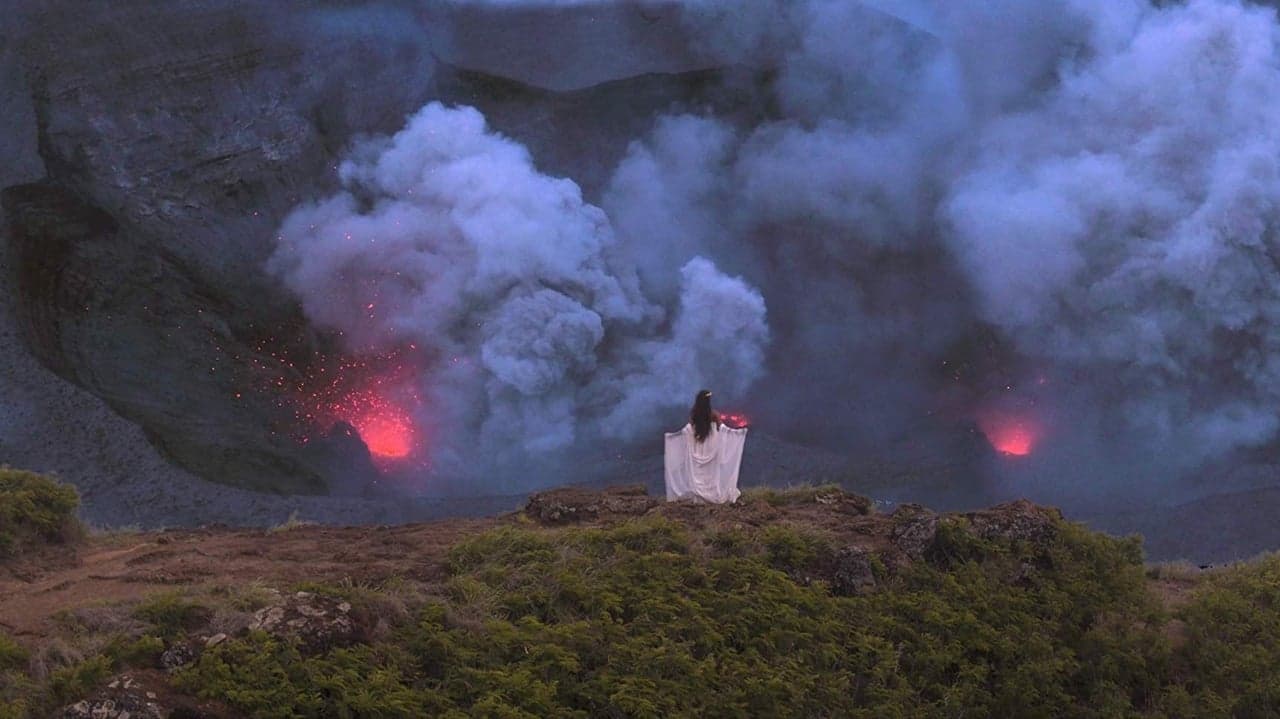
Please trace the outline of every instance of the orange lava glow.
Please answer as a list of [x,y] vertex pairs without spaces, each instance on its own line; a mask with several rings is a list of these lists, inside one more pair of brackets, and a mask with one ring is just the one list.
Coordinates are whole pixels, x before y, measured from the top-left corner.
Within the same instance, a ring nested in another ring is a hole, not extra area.
[[407,463],[425,464],[428,460],[426,439],[419,420],[423,404],[415,380],[419,373],[414,344],[381,354],[345,356],[314,356],[304,363],[297,363],[287,354],[273,350],[270,342],[265,341],[257,347],[260,354],[250,360],[265,377],[262,390],[272,396],[281,410],[292,414],[293,422],[288,433],[302,444],[309,444],[315,436],[331,432],[336,423],[342,422],[353,427],[380,470],[400,469]]
[[994,448],[1002,454],[1010,456],[1027,456],[1032,452],[1040,438],[1040,433],[1036,425],[1029,418],[1004,415],[986,415],[979,418],[979,424],[983,433]]
[[417,443],[417,433],[415,425],[407,413],[394,406],[384,406],[377,412],[366,414],[351,423],[356,429],[373,457],[387,459],[402,459],[412,455]]

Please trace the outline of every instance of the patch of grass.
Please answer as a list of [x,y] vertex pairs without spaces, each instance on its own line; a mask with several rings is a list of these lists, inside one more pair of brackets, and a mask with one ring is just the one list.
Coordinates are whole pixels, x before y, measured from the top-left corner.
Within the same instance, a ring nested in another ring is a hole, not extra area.
[[254,612],[279,600],[281,596],[279,592],[260,581],[252,581],[247,583],[227,586],[218,586],[210,589],[210,596],[218,603],[234,611],[241,612]]
[[25,668],[29,659],[29,652],[6,634],[0,633],[0,672]]
[[789,574],[809,571],[816,565],[820,557],[830,552],[830,542],[824,537],[809,531],[786,525],[771,525],[761,532],[761,542],[770,565]]
[[742,493],[741,501],[754,502],[763,502],[773,506],[783,506],[799,504],[817,503],[822,498],[845,495],[845,490],[836,484],[826,484],[816,485],[800,484],[781,489],[766,487],[756,487],[748,489]]
[[107,656],[95,656],[75,665],[57,671],[49,679],[49,703],[55,707],[76,701],[89,695],[96,689],[104,684],[113,673],[114,665]]
[[300,519],[297,510],[293,510],[284,522],[270,528],[269,531],[273,533],[285,532],[304,527],[317,525],[314,521]]
[[12,554],[28,543],[67,543],[83,536],[83,528],[75,515],[80,500],[75,489],[46,476],[31,472],[0,466],[0,556]]
[[176,592],[166,592],[150,596],[134,608],[132,616],[151,625],[156,635],[168,639],[181,637],[207,623],[213,616],[213,610],[204,605],[190,600]]
[[115,637],[102,649],[102,654],[110,659],[114,666],[146,667],[156,665],[165,648],[165,641],[158,636],[147,635],[136,639],[130,639],[123,637]]
[[1197,565],[1184,561],[1166,562],[1152,564],[1147,567],[1147,576],[1152,579],[1188,582],[1199,582],[1205,577],[1208,570],[1200,569]]

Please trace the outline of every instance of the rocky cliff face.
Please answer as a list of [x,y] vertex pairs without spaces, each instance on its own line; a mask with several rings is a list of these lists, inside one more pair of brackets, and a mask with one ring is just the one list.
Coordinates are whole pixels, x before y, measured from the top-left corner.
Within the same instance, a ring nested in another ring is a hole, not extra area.
[[[427,32],[432,13],[410,13],[394,4],[366,6],[358,17],[342,4],[314,3],[278,10],[225,0],[165,4],[128,2],[92,7],[60,2],[29,5],[20,36],[6,43],[8,122],[21,131],[5,134],[32,170],[6,179],[3,200],[11,246],[16,320],[26,342],[45,366],[103,399],[118,413],[138,423],[166,456],[206,479],[249,488],[312,493],[366,486],[374,474],[366,456],[342,438],[319,437],[303,446],[286,433],[292,414],[275,396],[247,391],[307,373],[323,340],[308,333],[293,302],[261,270],[281,220],[291,207],[330,188],[336,156],[356,132],[389,132],[422,103],[437,97],[483,106],[496,126],[528,141],[554,172],[584,177],[588,186],[601,183],[609,166],[653,113],[695,93],[705,77],[643,77],[568,95],[434,64]],[[591,81],[631,77],[627,68],[613,68]],[[554,67],[526,77],[556,85]],[[465,60],[475,53],[454,42],[450,51]],[[581,142],[556,142],[571,131]],[[497,34],[512,33],[510,21]]]

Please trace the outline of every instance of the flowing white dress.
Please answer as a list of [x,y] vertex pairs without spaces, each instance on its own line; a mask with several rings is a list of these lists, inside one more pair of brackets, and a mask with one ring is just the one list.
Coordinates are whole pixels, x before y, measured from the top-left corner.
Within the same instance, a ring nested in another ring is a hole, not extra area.
[[747,428],[736,429],[714,423],[704,442],[697,442],[692,425],[687,424],[679,432],[665,433],[665,482],[668,501],[689,497],[697,497],[708,502],[725,503],[736,501],[740,494],[737,485]]

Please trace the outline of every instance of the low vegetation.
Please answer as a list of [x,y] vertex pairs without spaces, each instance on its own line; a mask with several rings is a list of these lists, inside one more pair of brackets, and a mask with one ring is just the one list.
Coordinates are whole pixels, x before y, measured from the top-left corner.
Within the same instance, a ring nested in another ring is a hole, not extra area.
[[13,554],[26,545],[48,543],[66,543],[82,536],[84,530],[75,515],[80,499],[74,488],[33,472],[0,467],[0,558]]
[[[38,716],[82,696],[125,667],[155,667],[164,648],[194,641],[203,649],[170,676],[174,691],[217,701],[253,717],[931,717],[1280,717],[1280,555],[1208,573],[1189,567],[1145,568],[1137,539],[1114,539],[1059,521],[1047,537],[992,536],[962,517],[943,517],[927,550],[915,562],[870,556],[871,587],[838,592],[830,570],[843,545],[831,532],[797,522],[705,524],[648,516],[600,526],[552,528],[514,522],[460,541],[450,550],[443,578],[364,585],[209,587],[159,595],[116,611],[115,622],[69,620],[65,665],[36,672],[37,657],[0,634],[0,717]],[[298,591],[339,603],[364,629],[351,640],[320,646],[261,630],[242,630],[205,648],[204,638],[235,615],[262,609]],[[820,487],[748,498],[778,508],[827,501],[831,488]],[[1160,593],[1162,581],[1186,589],[1174,603]]]

